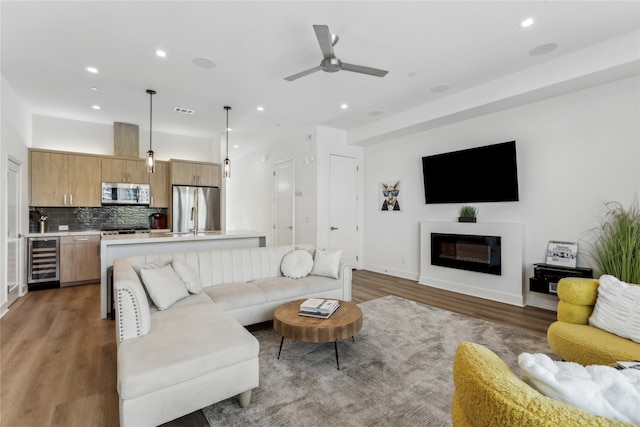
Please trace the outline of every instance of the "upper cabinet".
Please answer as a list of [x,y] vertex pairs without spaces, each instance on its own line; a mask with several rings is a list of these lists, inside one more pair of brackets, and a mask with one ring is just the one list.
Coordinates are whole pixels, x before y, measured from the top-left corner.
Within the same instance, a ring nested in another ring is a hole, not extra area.
[[221,187],[221,164],[180,160],[164,161],[156,161],[154,174],[147,173],[145,160],[130,159],[33,149],[30,152],[30,206],[47,207],[102,207],[102,182],[150,184],[150,208],[169,208],[171,195],[171,184],[214,187]]
[[31,151],[30,156],[31,194],[31,206],[53,207],[70,206],[97,207],[101,206],[101,161],[100,157],[40,151]]
[[168,163],[161,161],[155,161],[155,173],[149,174],[150,188],[150,202],[149,207],[162,208],[168,208],[169,203],[167,179],[168,167]]
[[146,169],[146,164],[145,160],[131,160],[115,158],[102,158],[102,181],[105,182],[128,183],[143,184],[149,184],[150,182],[149,174]]
[[172,185],[190,185],[220,187],[221,173],[220,164],[195,162],[172,160],[170,163],[170,181]]

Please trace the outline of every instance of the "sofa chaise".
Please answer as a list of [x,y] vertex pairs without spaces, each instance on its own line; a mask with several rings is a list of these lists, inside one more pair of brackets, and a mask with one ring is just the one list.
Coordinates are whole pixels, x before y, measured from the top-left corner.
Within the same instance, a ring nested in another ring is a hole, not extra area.
[[[349,265],[336,262],[329,276],[315,274],[316,256],[312,273],[296,279],[282,275],[281,266],[283,260],[302,252],[293,246],[217,250],[133,257],[114,260],[114,283],[117,343],[117,386],[120,404],[120,424],[124,427],[155,426],[228,398],[238,396],[241,407],[249,404],[252,389],[258,386],[259,371],[258,359],[259,343],[243,326],[271,320],[276,307],[288,301],[311,297],[324,297],[351,301],[351,269]],[[186,295],[181,294],[166,307],[156,305],[157,283],[172,280],[174,275],[188,285]]]

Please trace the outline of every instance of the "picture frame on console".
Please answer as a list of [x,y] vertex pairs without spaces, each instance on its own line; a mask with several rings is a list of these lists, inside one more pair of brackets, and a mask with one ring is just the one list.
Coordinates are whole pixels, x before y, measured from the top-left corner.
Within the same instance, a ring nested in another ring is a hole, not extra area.
[[577,262],[578,246],[576,242],[556,241],[549,241],[547,255],[546,263],[551,265],[576,268]]

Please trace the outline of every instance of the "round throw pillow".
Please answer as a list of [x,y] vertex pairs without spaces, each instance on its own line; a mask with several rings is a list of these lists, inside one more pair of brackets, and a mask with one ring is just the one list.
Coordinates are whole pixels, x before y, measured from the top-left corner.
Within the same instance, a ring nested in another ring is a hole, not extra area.
[[284,276],[292,279],[296,279],[306,277],[311,271],[313,267],[313,259],[308,251],[304,250],[294,250],[283,257],[281,264],[281,270]]

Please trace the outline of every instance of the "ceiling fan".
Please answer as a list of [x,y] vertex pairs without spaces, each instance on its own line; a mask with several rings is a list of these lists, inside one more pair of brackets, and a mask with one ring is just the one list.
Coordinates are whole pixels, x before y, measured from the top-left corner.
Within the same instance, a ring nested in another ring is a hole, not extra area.
[[340,38],[330,33],[328,26],[324,25],[313,25],[323,56],[323,60],[321,61],[320,65],[298,73],[284,78],[286,81],[292,81],[317,71],[323,71],[332,73],[342,70],[361,73],[379,77],[383,77],[389,72],[384,70],[363,66],[345,63],[336,57],[333,48]]

